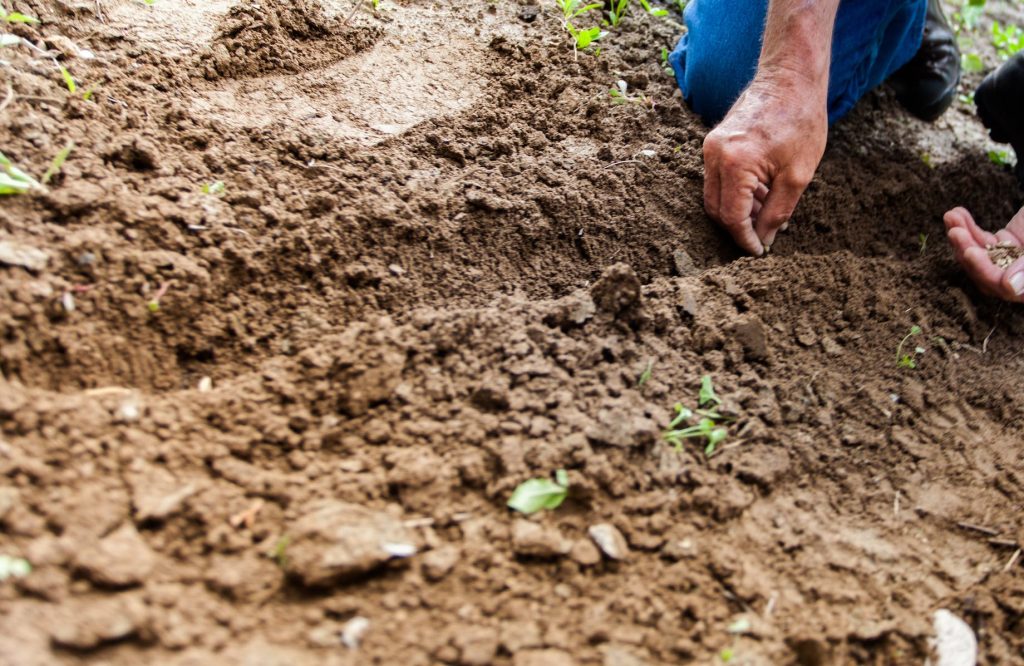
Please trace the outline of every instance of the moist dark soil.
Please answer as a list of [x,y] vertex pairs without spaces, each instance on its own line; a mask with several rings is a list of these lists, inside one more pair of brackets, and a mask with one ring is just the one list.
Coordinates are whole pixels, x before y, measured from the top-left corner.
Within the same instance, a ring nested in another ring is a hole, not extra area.
[[[745,258],[703,213],[701,144],[707,129],[683,105],[660,56],[684,31],[678,19],[634,14],[602,41],[600,56],[575,51],[550,3],[383,0],[377,11],[345,1],[33,0],[13,4],[44,23],[8,27],[34,44],[4,48],[0,147],[15,165],[38,177],[70,140],[75,148],[45,190],[3,199],[0,227],[0,554],[28,559],[32,573],[0,582],[0,662],[11,664],[587,664],[732,663],[921,663],[928,654],[932,612],[947,607],[974,627],[985,664],[1024,660],[1024,585],[1019,572],[1024,491],[1024,312],[980,295],[959,270],[944,240],[942,213],[963,204],[991,229],[1005,225],[1022,199],[1011,172],[988,161],[980,122],[964,103],[930,127],[908,117],[883,87],[832,130],[827,155],[789,227],[764,259]],[[702,375],[708,375],[735,421],[712,457],[694,440],[676,449],[662,438],[676,402],[695,406]],[[567,470],[569,495],[560,508],[526,517],[505,507],[517,484]],[[907,343],[917,368],[900,367],[896,348],[914,325],[923,331]],[[54,58],[78,80],[77,95],[66,91]],[[626,100],[607,92],[627,83]]]

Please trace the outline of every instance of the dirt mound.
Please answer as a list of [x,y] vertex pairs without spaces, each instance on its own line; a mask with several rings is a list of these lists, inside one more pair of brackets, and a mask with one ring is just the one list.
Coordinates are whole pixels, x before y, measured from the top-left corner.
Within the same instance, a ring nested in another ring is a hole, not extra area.
[[[29,47],[8,48],[14,94],[1,117],[5,155],[37,176],[70,139],[76,147],[47,192],[8,198],[0,221],[0,555],[25,558],[33,571],[0,582],[0,661],[7,663],[290,663],[622,664],[733,661],[740,663],[920,663],[927,654],[933,611],[946,607],[972,624],[988,662],[1013,661],[1024,645],[1017,627],[1024,397],[1024,314],[976,294],[943,246],[941,214],[964,203],[990,224],[1009,219],[1017,193],[1012,175],[989,162],[975,143],[949,141],[978,120],[958,110],[933,129],[906,118],[883,89],[832,132],[829,152],[792,225],[763,260],[744,259],[702,213],[701,125],[682,105],[658,58],[682,31],[677,21],[636,14],[604,41],[600,57],[573,51],[556,13],[527,4],[381,3],[377,13],[345,2],[160,3],[34,6],[45,25],[10,28],[53,49],[91,99],[67,93],[54,63]],[[695,408],[703,375],[711,376],[728,434],[710,457],[697,439],[674,446],[663,435],[679,404]],[[560,508],[524,518],[505,507],[519,483],[567,471],[569,494]],[[920,142],[946,145],[928,162],[915,151]],[[607,91],[622,79],[632,97],[617,104]]]

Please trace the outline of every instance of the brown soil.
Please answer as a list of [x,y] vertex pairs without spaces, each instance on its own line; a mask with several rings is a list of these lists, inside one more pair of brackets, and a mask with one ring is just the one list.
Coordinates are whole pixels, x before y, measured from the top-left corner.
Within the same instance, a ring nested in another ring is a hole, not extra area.
[[[1024,654],[1024,590],[1017,558],[1024,493],[1024,312],[979,296],[957,268],[942,240],[942,211],[963,203],[991,226],[1004,223],[1020,204],[1012,175],[987,161],[976,118],[963,106],[932,127],[908,119],[882,89],[833,130],[827,155],[790,228],[764,260],[744,259],[701,212],[703,128],[681,103],[658,57],[681,33],[677,23],[636,15],[606,41],[599,58],[573,52],[549,4],[399,1],[349,16],[349,1],[33,0],[13,4],[46,23],[11,30],[55,51],[93,100],[68,95],[52,62],[27,46],[3,49],[11,94],[2,111],[3,153],[37,175],[70,139],[76,149],[47,192],[7,198],[0,212],[0,239],[12,264],[0,268],[0,554],[28,558],[32,573],[0,583],[0,662],[12,664],[564,664],[711,663],[728,647],[736,664],[922,663],[935,609],[948,607],[975,627],[986,663],[1017,663]],[[674,402],[693,402],[703,373],[739,417],[718,454],[707,459],[698,443],[677,452],[660,438]],[[570,497],[559,509],[524,519],[504,507],[519,482],[568,469]],[[916,370],[897,367],[896,346],[913,324],[923,327]],[[607,92],[620,78],[655,104],[612,104]],[[603,557],[588,535],[599,534],[623,559]],[[205,195],[200,186],[218,181],[225,192]]]

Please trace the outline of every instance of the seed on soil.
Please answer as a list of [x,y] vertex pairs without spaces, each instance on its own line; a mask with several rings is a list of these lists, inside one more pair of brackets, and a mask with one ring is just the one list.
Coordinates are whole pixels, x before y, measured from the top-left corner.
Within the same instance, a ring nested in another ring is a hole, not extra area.
[[362,639],[368,630],[370,625],[369,619],[361,616],[356,616],[349,620],[343,627],[341,633],[341,642],[348,648],[353,650],[358,648]]
[[619,530],[611,524],[605,523],[592,525],[588,530],[588,533],[591,538],[608,558],[614,560],[623,560],[628,558],[629,554],[629,548],[625,539]]
[[1005,269],[1010,267],[1018,258],[1024,257],[1024,246],[1015,246],[1006,242],[993,246],[988,246],[987,249],[990,260],[1000,269]]

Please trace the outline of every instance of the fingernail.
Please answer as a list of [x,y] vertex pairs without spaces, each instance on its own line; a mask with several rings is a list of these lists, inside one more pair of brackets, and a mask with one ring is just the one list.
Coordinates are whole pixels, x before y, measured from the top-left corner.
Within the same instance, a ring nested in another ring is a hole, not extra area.
[[1010,277],[1009,284],[1017,296],[1024,294],[1024,271],[1021,271]]

